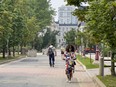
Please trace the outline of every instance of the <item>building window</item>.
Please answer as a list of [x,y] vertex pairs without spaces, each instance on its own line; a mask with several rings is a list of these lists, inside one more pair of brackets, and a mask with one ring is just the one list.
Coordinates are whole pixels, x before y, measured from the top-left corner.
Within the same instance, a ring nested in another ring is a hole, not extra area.
[[64,17],[68,15],[67,14],[65,11],[63,14]]
[[63,27],[62,29],[64,32],[65,28],[65,27]]
[[70,20],[68,19],[67,18],[67,23],[70,24]]
[[60,15],[61,18],[63,16],[63,12],[61,12]]
[[63,24],[63,19],[62,20],[61,18],[60,23]]
[[72,9],[71,8],[67,8],[68,11]]
[[71,16],[71,13],[69,12],[68,11],[67,16]]

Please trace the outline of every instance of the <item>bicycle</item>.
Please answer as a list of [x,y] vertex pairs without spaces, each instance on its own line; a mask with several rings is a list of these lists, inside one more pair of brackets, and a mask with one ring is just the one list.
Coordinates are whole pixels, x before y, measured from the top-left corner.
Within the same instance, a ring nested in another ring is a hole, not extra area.
[[65,72],[67,76],[69,82],[71,82],[72,76],[73,78],[74,68],[74,60],[70,59],[66,60],[66,68]]

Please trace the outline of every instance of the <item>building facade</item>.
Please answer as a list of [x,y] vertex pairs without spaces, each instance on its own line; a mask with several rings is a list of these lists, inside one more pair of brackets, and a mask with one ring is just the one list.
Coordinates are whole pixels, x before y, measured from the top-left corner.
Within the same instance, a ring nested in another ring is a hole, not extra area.
[[59,6],[58,13],[58,22],[55,23],[59,26],[57,26],[57,30],[59,31],[59,35],[56,36],[57,40],[57,43],[58,47],[59,47],[66,44],[66,42],[64,38],[65,34],[66,33],[72,29],[77,29],[78,24],[78,20],[77,17],[72,15],[72,13],[75,9],[75,7],[73,6],[61,6],[60,8]]
[[58,18],[59,24],[77,24],[77,18],[76,17],[72,15],[72,13],[75,9],[75,7],[73,6],[62,6],[58,8]]

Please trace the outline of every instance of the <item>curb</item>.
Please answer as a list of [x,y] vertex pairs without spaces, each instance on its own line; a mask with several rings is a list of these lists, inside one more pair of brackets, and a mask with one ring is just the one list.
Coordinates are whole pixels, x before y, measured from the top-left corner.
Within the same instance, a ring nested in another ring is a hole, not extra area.
[[82,64],[83,69],[86,71],[87,71],[86,66],[85,68],[85,64],[84,66],[77,58],[76,61],[77,59],[76,63],[77,61],[81,66]]
[[77,61],[81,66],[82,64],[83,69],[86,71],[90,78],[92,78],[92,80],[98,85],[96,86],[102,87],[106,87],[103,82],[99,80],[96,76],[92,77],[91,75],[87,70],[85,65],[83,65],[78,59],[77,59],[76,63]]
[[23,58],[27,56],[19,56],[19,57],[14,59],[6,60],[0,62],[0,65],[3,64],[7,63],[18,60]]
[[101,82],[96,76],[94,77],[93,78],[93,79],[99,87],[107,87],[102,83],[104,82]]

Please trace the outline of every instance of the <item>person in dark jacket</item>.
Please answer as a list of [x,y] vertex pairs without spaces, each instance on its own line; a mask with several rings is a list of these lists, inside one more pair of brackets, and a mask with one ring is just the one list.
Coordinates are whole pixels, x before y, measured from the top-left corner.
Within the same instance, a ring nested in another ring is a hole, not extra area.
[[52,45],[51,44],[48,48],[48,50],[47,54],[49,57],[49,63],[50,67],[54,67],[55,62],[56,50],[54,46]]

